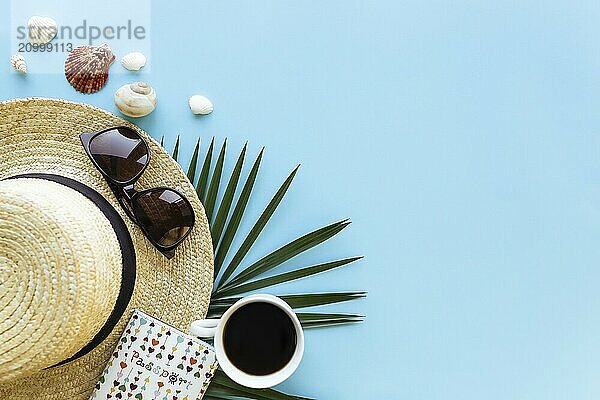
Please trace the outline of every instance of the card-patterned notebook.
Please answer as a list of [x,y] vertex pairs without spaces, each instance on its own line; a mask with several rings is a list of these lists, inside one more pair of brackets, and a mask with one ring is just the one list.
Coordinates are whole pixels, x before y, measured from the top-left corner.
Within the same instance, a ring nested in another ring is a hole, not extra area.
[[182,332],[136,309],[91,398],[95,400],[116,399],[149,400],[198,400],[202,398],[218,365],[214,349],[208,344]]

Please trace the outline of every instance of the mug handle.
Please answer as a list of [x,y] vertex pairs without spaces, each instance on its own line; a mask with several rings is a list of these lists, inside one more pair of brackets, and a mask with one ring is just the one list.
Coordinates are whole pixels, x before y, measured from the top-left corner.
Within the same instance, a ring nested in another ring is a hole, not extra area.
[[197,320],[192,322],[190,328],[190,333],[194,336],[202,338],[212,338],[215,336],[220,319],[206,319],[202,320]]

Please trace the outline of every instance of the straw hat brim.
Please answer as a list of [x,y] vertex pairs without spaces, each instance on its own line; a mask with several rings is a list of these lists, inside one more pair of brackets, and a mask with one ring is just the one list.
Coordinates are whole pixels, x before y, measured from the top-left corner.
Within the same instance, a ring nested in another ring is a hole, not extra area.
[[[0,386],[0,399],[14,400],[34,398],[40,400],[88,399],[115,347],[133,310],[138,308],[186,332],[192,320],[204,317],[208,309],[213,278],[213,248],[206,215],[193,187],[179,165],[161,146],[142,130],[125,120],[93,106],[55,99],[30,98],[0,102],[0,179],[28,173],[42,173],[60,175],[79,181],[103,195],[121,216],[129,230],[136,255],[136,285],[127,310],[108,338],[86,355],[61,366],[51,368]],[[196,220],[192,232],[177,249],[173,258],[169,260],[147,240],[140,229],[127,217],[102,176],[89,159],[81,144],[79,135],[84,132],[95,132],[118,124],[128,126],[140,133],[147,141],[151,154],[150,164],[136,185],[137,190],[165,186],[178,190],[188,198],[195,210]]]

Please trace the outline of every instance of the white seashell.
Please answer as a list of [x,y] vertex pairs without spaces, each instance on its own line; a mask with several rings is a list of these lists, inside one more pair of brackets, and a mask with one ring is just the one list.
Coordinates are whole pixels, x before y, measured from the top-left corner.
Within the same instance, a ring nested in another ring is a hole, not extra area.
[[13,68],[17,71],[23,74],[27,74],[27,68],[25,58],[21,55],[14,55],[10,57],[10,62]]
[[203,96],[199,95],[195,95],[189,98],[189,106],[193,114],[197,114],[206,115],[212,113],[214,109],[213,103],[207,98]]
[[28,39],[30,43],[35,44],[41,45],[49,43],[56,36],[58,29],[57,24],[55,20],[49,17],[36,16],[32,16],[28,22]]
[[146,58],[143,53],[137,52],[133,52],[126,55],[121,59],[121,63],[123,67],[130,71],[137,71],[144,67],[146,63]]
[[155,109],[157,102],[157,98],[155,90],[149,84],[142,82],[135,82],[135,83],[124,85],[116,91],[114,98],[115,104],[121,113],[131,117],[140,117],[148,115]]

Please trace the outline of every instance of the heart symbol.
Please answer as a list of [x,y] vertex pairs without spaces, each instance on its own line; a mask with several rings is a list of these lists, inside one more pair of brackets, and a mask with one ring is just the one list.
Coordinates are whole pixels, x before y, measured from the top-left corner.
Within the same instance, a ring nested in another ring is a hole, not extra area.
[[140,321],[140,326],[143,325],[144,325],[148,322],[147,321],[145,318],[141,318]]
[[128,392],[127,394],[128,398],[132,397],[132,393]]
[[122,350],[123,348],[122,344],[121,346],[120,344],[117,348],[118,350]]
[[113,382],[113,386],[115,387],[119,386],[120,382],[116,380],[114,381]]
[[184,368],[183,364],[180,364],[176,367],[179,369],[183,370]]
[[160,350],[165,350],[165,346],[163,345],[161,345],[160,348]]
[[153,353],[155,350],[155,349],[151,347],[148,349],[149,353]]
[[138,337],[134,336],[132,338],[131,336],[131,341],[134,342],[138,339],[136,338]]
[[121,361],[120,364],[121,369],[125,369],[127,366],[127,364],[125,362]]
[[190,358],[190,364],[193,365],[197,363],[197,359],[193,358]]
[[164,385],[164,383],[159,381],[157,384],[159,388],[162,388]]
[[135,398],[139,400],[143,399],[142,398],[142,394],[141,393],[137,393],[139,394],[136,394]]
[[107,394],[107,399],[113,398],[112,397],[112,395],[111,394]]
[[127,391],[126,390],[126,386],[124,385],[120,385],[118,389],[123,392]]
[[192,367],[188,366],[186,368],[188,373],[192,371],[194,369]]
[[157,353],[156,358],[158,359],[162,359],[162,354],[161,353]]
[[148,337],[146,337],[142,340],[145,342],[148,342]]
[[174,359],[174,355],[170,354],[167,355],[168,359],[169,360],[173,360]]
[[122,398],[122,393],[120,392],[116,394],[116,397],[120,399]]
[[135,377],[134,378],[135,383],[136,382],[139,381],[139,377],[137,376]]
[[157,346],[159,343],[159,341],[154,339],[152,339],[152,344],[153,346]]
[[100,384],[99,383],[95,385],[97,386],[95,386],[96,390],[99,390],[100,388]]
[[118,352],[114,352],[116,353],[113,353],[113,357],[115,357],[115,359],[118,355]]
[[130,384],[130,388],[133,392],[136,388],[137,390],[138,385],[137,385],[133,383]]
[[199,378],[201,377],[199,376],[201,376],[199,371],[195,373],[194,376],[194,377]]

